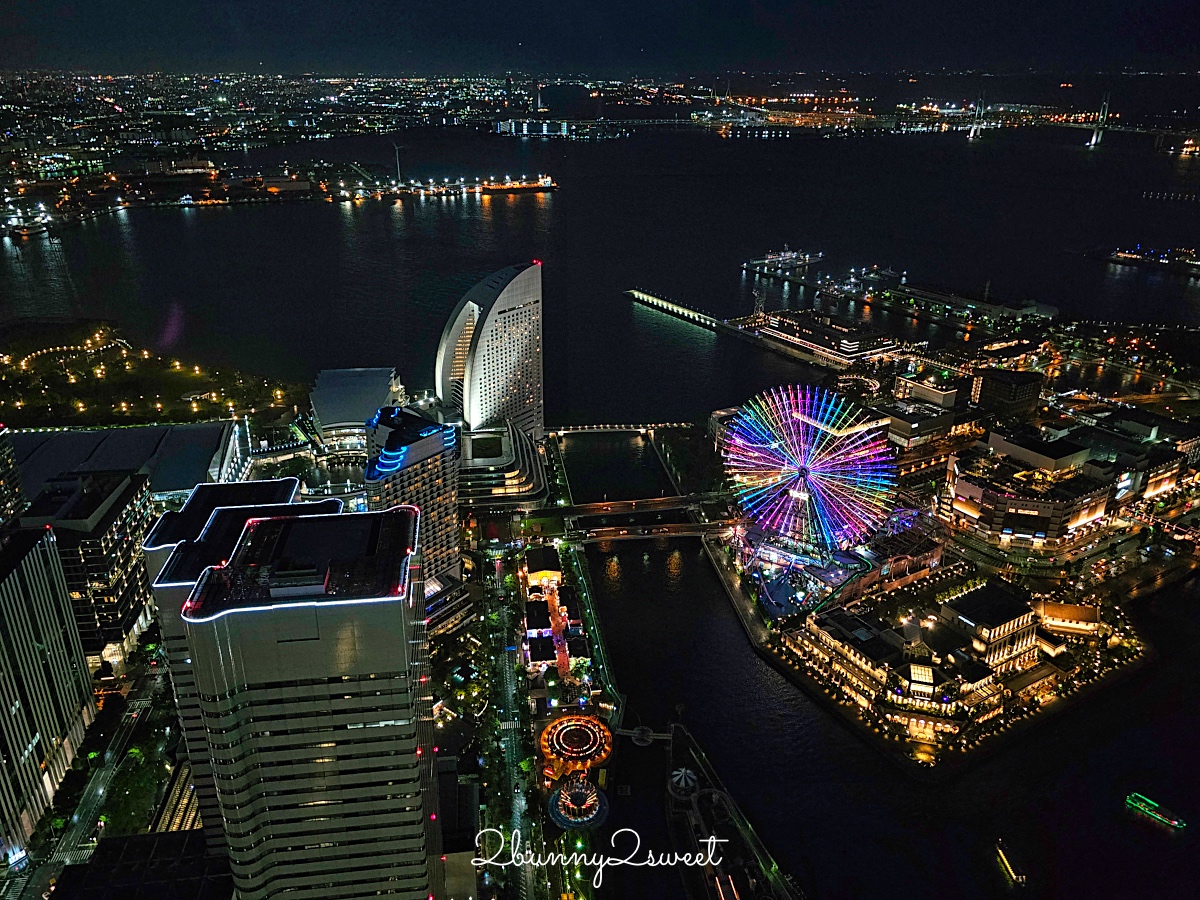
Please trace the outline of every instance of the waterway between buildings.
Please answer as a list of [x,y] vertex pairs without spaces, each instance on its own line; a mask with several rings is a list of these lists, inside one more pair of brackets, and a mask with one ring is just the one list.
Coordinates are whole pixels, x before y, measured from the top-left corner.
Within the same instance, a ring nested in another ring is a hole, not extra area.
[[[1000,897],[1009,895],[992,849],[997,836],[1018,848],[1031,874],[1028,896],[1098,898],[1150,892],[1157,896],[1189,895],[1200,880],[1196,828],[1170,835],[1131,817],[1122,807],[1123,796],[1137,789],[1193,820],[1200,816],[1200,784],[1193,774],[1200,747],[1200,585],[1196,581],[1139,601],[1133,617],[1158,652],[1151,664],[1034,729],[1009,747],[947,782],[929,783],[905,775],[755,655],[697,538],[651,540],[592,545],[587,550],[597,610],[619,688],[627,695],[625,727],[645,724],[661,732],[682,704],[682,715],[736,800],[781,865],[815,898]],[[660,787],[666,774],[663,750],[636,748],[621,741],[608,788],[614,811],[598,838],[602,845],[617,827],[637,827],[646,846],[666,847]],[[625,495],[648,482],[653,453],[633,436],[572,436],[565,453],[573,490],[584,498]],[[680,883],[657,870],[614,870],[606,876],[607,896],[661,898],[679,895]]]

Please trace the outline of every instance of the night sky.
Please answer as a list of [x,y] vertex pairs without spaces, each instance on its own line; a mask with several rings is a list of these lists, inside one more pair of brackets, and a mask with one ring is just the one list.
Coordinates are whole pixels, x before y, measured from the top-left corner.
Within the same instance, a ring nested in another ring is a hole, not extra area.
[[1131,66],[1175,71],[1200,68],[1200,11],[1195,0],[903,0],[528,0],[519,3],[502,0],[344,0],[335,3],[307,0],[0,0],[0,67],[84,68],[100,71],[245,71],[347,73],[527,72],[613,74],[719,70],[723,68],[862,71],[950,67],[1010,70],[1026,67],[1061,70]]

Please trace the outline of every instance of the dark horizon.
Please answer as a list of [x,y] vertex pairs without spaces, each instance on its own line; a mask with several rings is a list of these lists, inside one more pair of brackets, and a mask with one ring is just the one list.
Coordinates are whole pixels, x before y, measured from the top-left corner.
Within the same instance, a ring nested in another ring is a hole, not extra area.
[[352,0],[336,5],[307,0],[236,3],[229,0],[186,7],[136,0],[44,5],[27,0],[0,0],[0,54],[9,70],[44,69],[106,73],[178,73],[223,72],[338,75],[497,74],[512,71],[602,76],[724,71],[870,73],[904,72],[1055,72],[1141,70],[1178,74],[1200,70],[1200,20],[1188,0],[1098,1],[1081,17],[1077,4],[1056,0],[1010,3],[975,10],[941,0],[912,0],[904,5],[861,0],[732,0],[726,3],[667,0],[651,7],[625,0],[595,6],[578,1],[488,4],[467,0],[402,9],[381,0]]

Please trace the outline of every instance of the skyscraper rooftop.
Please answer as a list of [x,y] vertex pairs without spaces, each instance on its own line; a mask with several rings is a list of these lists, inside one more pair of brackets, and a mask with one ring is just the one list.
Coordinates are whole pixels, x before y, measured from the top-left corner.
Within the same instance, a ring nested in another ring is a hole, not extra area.
[[415,549],[419,514],[414,507],[395,507],[380,513],[372,513],[255,519],[247,523],[234,555],[227,564],[207,570],[183,608],[185,621],[204,621],[229,613],[292,605],[315,605],[402,596],[406,593],[409,559]]

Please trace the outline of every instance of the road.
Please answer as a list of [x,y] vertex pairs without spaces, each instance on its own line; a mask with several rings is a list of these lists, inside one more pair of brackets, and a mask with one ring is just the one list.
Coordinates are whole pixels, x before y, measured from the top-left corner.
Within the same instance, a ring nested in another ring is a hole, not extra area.
[[90,840],[103,808],[106,793],[126,755],[131,738],[141,716],[148,714],[151,706],[150,696],[163,676],[161,672],[154,675],[147,674],[139,677],[127,695],[127,707],[106,751],[104,763],[92,773],[70,822],[50,857],[28,875],[28,881],[20,897],[24,900],[38,900],[48,885],[49,878],[57,876],[64,866],[86,862],[96,847]]
[[[509,825],[513,831],[520,830],[527,838],[530,834],[523,776],[520,766],[523,757],[521,727],[518,703],[522,702],[518,692],[517,669],[521,659],[515,636],[516,632],[499,586],[503,581],[503,562],[498,558],[494,575],[488,579],[489,605],[499,605],[500,628],[493,633],[493,652],[501,661],[498,666],[499,682],[497,696],[493,695],[498,704],[497,715],[500,731],[499,738],[504,756],[506,783],[500,790],[512,791],[512,810]],[[521,866],[518,888],[519,896],[523,898],[532,896],[534,871],[532,865]]]
[[552,511],[556,514],[569,517],[607,513],[624,513],[678,509],[698,506],[704,503],[724,499],[728,495],[717,493],[703,493],[683,496],[675,496],[623,501],[608,501],[560,507]]

